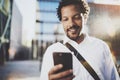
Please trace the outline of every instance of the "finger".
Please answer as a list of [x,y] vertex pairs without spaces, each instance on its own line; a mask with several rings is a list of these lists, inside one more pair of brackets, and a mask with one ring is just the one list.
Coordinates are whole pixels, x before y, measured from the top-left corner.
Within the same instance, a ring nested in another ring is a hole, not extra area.
[[58,79],[61,80],[74,80],[72,79],[76,76],[75,75],[71,75],[73,76],[70,76],[66,78]]
[[60,73],[55,74],[50,76],[51,79],[60,79],[73,73],[73,71],[71,69]]
[[61,69],[63,66],[62,64],[59,64],[55,66],[49,71],[49,75],[53,74],[57,71]]
[[68,77],[64,79],[61,80],[71,80],[76,76],[74,75]]

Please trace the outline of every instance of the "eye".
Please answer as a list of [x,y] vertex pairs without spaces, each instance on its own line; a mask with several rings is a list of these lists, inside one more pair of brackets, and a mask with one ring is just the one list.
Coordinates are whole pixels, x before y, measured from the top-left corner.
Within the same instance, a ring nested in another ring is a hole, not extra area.
[[67,18],[62,18],[62,21],[67,21],[69,19]]
[[74,19],[81,19],[82,17],[78,14],[74,16]]

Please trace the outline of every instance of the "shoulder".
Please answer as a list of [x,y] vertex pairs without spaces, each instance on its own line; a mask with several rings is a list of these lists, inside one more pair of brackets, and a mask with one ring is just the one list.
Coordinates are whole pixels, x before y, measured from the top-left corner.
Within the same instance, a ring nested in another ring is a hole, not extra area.
[[99,50],[101,51],[106,55],[108,56],[109,54],[110,52],[111,54],[110,49],[110,48],[108,44],[106,43],[108,42],[106,42],[101,39],[93,37],[90,37],[91,42],[93,46],[97,49],[101,49]]
[[47,52],[51,52],[60,51],[66,51],[66,47],[61,43],[59,42],[55,42],[57,43],[54,43],[47,48]]
[[104,50],[107,49],[109,49],[109,47],[107,43],[108,42],[106,42],[101,39],[94,37],[89,36],[89,38],[90,44],[91,44]]
[[87,42],[89,43],[87,44],[94,44],[98,45],[98,44],[102,45],[106,45],[106,42],[99,38],[92,36],[89,35],[89,34],[85,34],[84,33],[85,37],[84,41]]
[[60,44],[59,42],[51,44],[49,47],[47,47],[46,51],[45,49],[44,57],[48,57],[51,58],[52,57],[52,53],[56,51],[56,50],[60,48],[58,48]]
[[49,49],[53,49],[58,48],[62,45],[61,44],[60,42],[55,42],[57,43],[54,43],[47,48]]
[[107,43],[101,39],[94,37],[90,37],[92,36],[89,37],[90,41],[91,42],[95,44],[106,45],[107,45]]

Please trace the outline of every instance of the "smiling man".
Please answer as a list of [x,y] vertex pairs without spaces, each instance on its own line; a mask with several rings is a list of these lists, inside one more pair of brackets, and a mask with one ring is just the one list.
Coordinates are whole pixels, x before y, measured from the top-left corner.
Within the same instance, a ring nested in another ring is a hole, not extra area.
[[[88,5],[86,1],[82,0],[62,0],[59,4],[57,11],[57,13],[58,17],[62,24],[66,35],[66,37],[63,41],[63,44],[62,44],[59,42],[55,43],[49,47],[48,48],[45,53],[44,55],[42,67],[40,78],[40,80],[99,80],[120,80],[115,66],[113,61],[111,55],[109,48],[106,43],[99,39],[92,37],[85,33],[82,33],[82,30],[84,26],[86,23],[89,13],[90,10]],[[78,54],[80,54],[93,69],[98,78],[92,77],[95,76],[90,73],[92,72],[89,72],[77,58],[76,55],[73,55],[73,69],[67,70],[62,72],[56,73],[58,71],[64,67],[62,64],[57,64],[59,65],[54,66],[53,57],[53,52],[69,52],[73,53],[64,45],[65,44],[68,43],[74,47],[78,52]],[[73,74],[73,75],[66,77],[64,77],[71,74]]]

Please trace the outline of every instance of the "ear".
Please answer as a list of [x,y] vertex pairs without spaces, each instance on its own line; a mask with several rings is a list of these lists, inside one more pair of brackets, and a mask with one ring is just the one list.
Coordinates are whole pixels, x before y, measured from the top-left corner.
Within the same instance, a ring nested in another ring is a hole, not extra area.
[[84,15],[81,13],[83,24],[84,25],[85,25],[87,21],[87,17],[84,13]]
[[88,23],[87,22],[88,16],[85,14],[83,15],[84,19],[84,24]]

